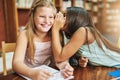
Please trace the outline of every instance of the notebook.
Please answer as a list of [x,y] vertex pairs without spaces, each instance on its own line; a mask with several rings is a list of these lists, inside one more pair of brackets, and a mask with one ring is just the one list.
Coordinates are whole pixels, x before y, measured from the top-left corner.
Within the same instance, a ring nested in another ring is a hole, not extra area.
[[[73,76],[71,76],[65,79],[62,77],[64,76],[62,76],[60,71],[50,67],[46,65],[42,65],[38,67],[33,68],[36,69],[44,69],[54,74],[53,76],[48,79],[49,80],[71,80],[75,77]],[[23,77],[27,80],[33,80],[23,75],[19,74],[19,75]]]
[[120,70],[117,70],[109,72],[109,75],[116,78],[116,80],[120,80],[120,78],[117,77],[120,77]]

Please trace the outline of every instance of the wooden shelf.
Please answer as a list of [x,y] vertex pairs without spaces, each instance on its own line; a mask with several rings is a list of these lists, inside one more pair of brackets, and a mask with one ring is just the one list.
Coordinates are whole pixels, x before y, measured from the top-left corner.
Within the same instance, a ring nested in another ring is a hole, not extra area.
[[17,7],[18,10],[30,10],[30,8],[23,8]]
[[6,33],[6,40],[4,41],[9,42],[16,42],[16,40],[18,32],[18,20],[17,16],[18,18],[16,3],[15,5],[16,1],[17,0],[4,0],[5,16],[5,23],[6,23],[5,27],[6,31],[5,29]]
[[[99,1],[99,0],[94,1],[90,0],[89,1],[87,0],[81,0],[80,1],[83,1],[83,2],[84,3],[80,4],[80,7],[84,6],[83,7],[87,10],[88,10],[89,14],[92,16],[96,26],[101,33],[109,33],[107,34],[112,33],[112,34],[114,33],[118,33],[119,29],[120,31],[120,26],[118,25],[112,25],[116,22],[117,23],[115,24],[120,23],[118,20],[117,20],[119,16],[117,17],[115,16],[119,14],[120,14],[120,11],[116,9],[120,9],[120,5],[119,7],[120,1],[118,0],[117,0],[114,2],[107,2],[107,0],[103,0]],[[5,22],[6,29],[5,27],[6,31],[6,41],[9,42],[15,42],[16,40],[18,30],[19,26],[24,26],[27,22],[29,14],[29,12],[30,8],[17,8],[16,5],[16,0],[4,0],[5,8],[5,18],[6,24]],[[54,0],[55,5],[58,10],[58,11],[62,11],[64,0]],[[68,1],[72,4],[68,6],[79,6],[79,5],[78,4],[79,2],[76,3],[76,1],[79,1],[79,0],[70,0],[66,0]],[[107,20],[111,18],[110,16],[115,17],[115,18],[111,20]],[[112,13],[110,13],[107,11],[110,10],[113,9]],[[117,13],[113,13],[114,12],[118,12],[118,14]],[[113,30],[116,29],[117,31]]]

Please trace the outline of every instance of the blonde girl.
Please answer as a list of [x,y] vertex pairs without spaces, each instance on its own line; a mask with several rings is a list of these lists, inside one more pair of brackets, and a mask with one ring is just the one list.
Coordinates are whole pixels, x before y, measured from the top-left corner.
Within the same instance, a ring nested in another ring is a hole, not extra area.
[[[38,70],[36,69],[34,70],[33,68],[44,64],[45,65],[49,65],[54,62],[51,61],[53,57],[52,56],[51,39],[51,28],[53,25],[54,21],[54,17],[56,13],[56,9],[52,3],[53,2],[51,2],[47,0],[34,0],[34,1],[31,8],[28,22],[25,29],[22,31],[20,33],[17,40],[17,45],[15,51],[15,53],[13,59],[13,69],[18,73],[28,77],[32,79],[33,80],[48,80],[49,76],[50,77],[54,75],[43,69]],[[72,70],[70,75],[74,74],[73,73],[73,68],[69,65],[67,64],[68,68]],[[65,76],[69,76],[69,74],[68,74]],[[67,69],[64,70],[67,71]]]

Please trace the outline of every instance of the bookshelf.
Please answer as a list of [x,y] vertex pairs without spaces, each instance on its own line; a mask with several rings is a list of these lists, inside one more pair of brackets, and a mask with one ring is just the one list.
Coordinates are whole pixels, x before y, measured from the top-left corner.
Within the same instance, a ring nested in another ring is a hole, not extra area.
[[65,10],[66,7],[73,6],[77,6],[84,7],[89,13],[92,17],[93,21],[95,24],[98,30],[106,37],[114,43],[116,43],[118,41],[118,37],[120,37],[120,24],[119,26],[120,20],[120,0],[56,0],[54,1],[58,2],[56,6],[57,6],[58,9],[62,11]]
[[[17,36],[19,33],[19,29],[21,26],[25,26],[28,19],[29,11],[30,8],[33,0],[4,0],[4,6],[5,16],[5,20],[6,26],[5,24],[6,39],[5,41],[8,42],[16,42]],[[26,2],[23,2],[24,1]]]
[[[16,0],[16,3],[18,15],[18,19],[19,23],[17,24],[19,24],[19,28],[25,26],[28,20],[29,12],[30,8],[32,4],[33,0]],[[23,19],[24,19],[24,20],[23,21]]]
[[85,0],[84,3],[84,7],[90,14],[91,16],[92,14],[93,19],[93,21],[96,25],[98,22],[98,14],[99,8],[99,4],[98,0],[90,0],[92,1],[88,0]]
[[[6,21],[7,25],[6,23],[7,37],[6,35],[7,39],[7,42],[15,42],[18,34],[18,31],[21,26],[25,26],[28,19],[30,5],[31,5],[33,0],[8,0],[8,1],[6,0],[4,1],[6,6],[5,10],[6,16]],[[92,3],[92,1],[87,2],[89,1],[87,0],[51,0],[55,2],[54,3],[58,11],[63,11],[67,8],[66,7],[74,6],[85,7],[87,9],[86,5],[90,3],[91,3],[95,5],[97,5],[97,2],[94,2]],[[94,15],[97,13],[95,12],[94,14],[92,13],[92,9],[90,13],[92,15]],[[10,13],[12,15],[10,15],[6,13]],[[94,19],[94,20],[98,21],[95,19]],[[15,31],[12,30],[14,29]],[[90,11],[89,9],[88,11]],[[14,20],[11,20],[12,19]]]
[[[93,18],[93,20],[96,26],[101,33],[106,34],[114,35],[115,34],[120,34],[119,29],[120,31],[120,27],[119,25],[120,21],[119,16],[120,18],[120,13],[119,9],[120,9],[119,3],[120,5],[120,0],[52,0],[54,3],[58,11],[63,11],[67,8],[65,7],[73,6],[84,7],[89,13]],[[9,42],[15,42],[16,40],[16,39],[18,32],[19,27],[24,26],[25,26],[26,23],[28,19],[29,11],[30,7],[27,3],[29,2],[29,0],[4,0],[5,10],[4,8],[5,12],[5,20],[6,26],[5,24],[6,34],[6,41]],[[22,1],[25,1],[24,4],[20,4],[22,3],[24,2]],[[30,0],[31,2],[34,0]],[[29,4],[31,4],[30,2]]]
[[[100,1],[96,0],[55,0],[55,5],[59,11],[65,12],[63,11],[65,11],[67,7],[73,6],[82,7],[86,9],[93,18],[93,20],[95,24],[97,27],[97,28],[102,29],[98,27],[99,23],[98,25],[100,15],[101,15],[99,12],[99,10],[100,6],[99,8]],[[102,30],[101,29],[101,31],[102,31]]]
[[75,6],[83,7],[83,0],[55,0],[54,3],[55,1],[55,5],[58,11],[63,11],[64,12],[65,11],[67,7],[74,6]]
[[119,6],[120,2],[119,0],[108,0],[104,3],[106,4],[105,7],[104,13],[103,18],[104,16],[104,21],[103,25],[105,29],[104,28],[104,32],[108,33],[109,34],[117,34],[115,35],[120,34],[119,32],[120,28],[119,22],[120,24],[120,18],[119,20],[120,16],[120,4]]
[[16,4],[17,8],[25,9],[29,9],[31,7],[33,0],[16,0]]
[[101,17],[102,22],[101,26],[103,34],[104,34],[110,38],[110,40],[111,38],[115,45],[116,43],[117,45],[118,38],[120,37],[120,33],[119,30],[120,32],[120,27],[119,22],[120,24],[120,18],[119,20],[120,16],[120,7],[119,3],[120,5],[120,0],[104,0],[103,4],[104,4],[103,10],[102,13],[102,19]]

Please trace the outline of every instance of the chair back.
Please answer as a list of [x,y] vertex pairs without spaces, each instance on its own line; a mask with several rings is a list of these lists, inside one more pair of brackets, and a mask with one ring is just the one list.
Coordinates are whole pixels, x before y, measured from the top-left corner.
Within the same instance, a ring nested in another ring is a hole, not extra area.
[[[12,57],[13,57],[13,54],[16,46],[16,43],[7,43],[5,41],[2,41],[2,60],[3,60],[3,75],[7,75],[7,72],[8,70],[7,69],[7,67],[12,65]],[[8,62],[11,61],[10,63]],[[8,65],[9,63],[10,65]],[[13,68],[11,67],[11,69]],[[9,54],[8,54],[9,53]],[[8,66],[7,66],[8,65]]]

